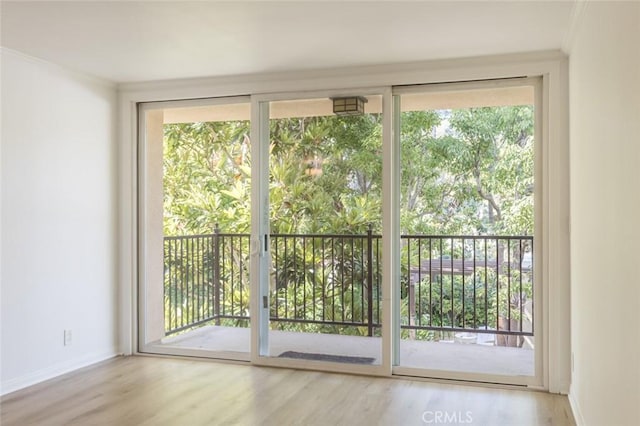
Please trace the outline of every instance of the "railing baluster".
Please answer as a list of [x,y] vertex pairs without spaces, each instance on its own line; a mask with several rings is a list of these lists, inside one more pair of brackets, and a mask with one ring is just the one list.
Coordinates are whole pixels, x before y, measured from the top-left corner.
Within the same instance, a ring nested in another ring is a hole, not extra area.
[[203,270],[202,253],[202,238],[198,237],[196,240],[196,253],[197,263],[196,280],[197,284],[196,286],[197,290],[196,295],[197,299],[196,314],[196,319],[199,323],[202,319],[202,291],[203,285],[202,274]]
[[[283,236],[284,246],[284,265],[285,269],[284,278],[284,293],[285,297],[284,304],[285,305],[284,310],[285,318],[289,318],[288,311],[289,313],[288,302],[289,279],[288,260],[288,238]],[[276,268],[279,269],[281,268]]]
[[[355,275],[355,268],[357,264],[355,257],[354,247],[355,241],[355,237],[352,237],[350,245],[351,253],[351,260],[350,258],[351,266],[350,270],[351,274],[350,280],[351,298],[351,309],[350,314],[351,322],[354,323],[356,322],[355,311],[355,295],[354,288],[356,284]],[[362,287],[362,281],[361,283],[361,289]]]
[[207,297],[207,278],[206,274],[207,262],[207,239],[201,236],[200,241],[201,250],[200,255],[200,302],[200,322],[207,317],[207,307],[206,303]]
[[327,279],[326,262],[325,258],[326,254],[325,249],[325,240],[323,236],[322,240],[322,321],[326,320],[326,310],[325,308],[327,304],[327,296],[325,290],[327,287]]
[[461,272],[462,280],[462,328],[466,328],[466,322],[465,299],[465,275],[466,271],[465,258],[465,251],[466,249],[465,244],[465,240],[463,237],[461,242],[462,246],[462,256],[461,254],[462,260]]
[[307,303],[306,290],[307,287],[306,282],[307,260],[306,255],[306,238],[302,238],[303,256],[302,264],[303,272],[302,270],[303,276],[302,280],[303,292],[303,309],[302,318],[306,318],[306,311],[307,311],[306,307]]
[[[360,257],[362,266],[360,275],[360,279],[361,283],[365,282],[367,278],[367,270],[364,266],[366,257],[365,252],[365,245],[364,241],[361,241],[360,246]],[[364,324],[365,316],[365,297],[364,286],[361,286],[360,299],[360,322]]]
[[[415,296],[416,274],[411,272],[411,266],[416,253],[414,248],[416,240],[408,237],[405,243],[406,251],[407,274],[404,291],[405,291],[406,303],[406,318],[404,319],[404,323],[409,326],[415,326],[414,320],[415,318]],[[413,329],[410,329],[409,334],[409,338],[413,333]],[[418,274],[420,269],[418,266]]]
[[496,330],[500,330],[499,323],[500,307],[499,303],[499,299],[500,283],[499,282],[501,265],[500,250],[500,246],[499,239],[496,238],[496,296]]
[[507,308],[507,318],[508,324],[507,326],[509,331],[511,331],[511,240],[507,238],[507,298],[506,302]]
[[476,238],[473,238],[472,242],[473,246],[473,276],[472,274],[473,280],[473,328],[476,329],[477,327],[477,317],[476,306],[477,302],[476,295],[476,260],[477,256],[476,247]]
[[523,252],[522,239],[519,239],[519,296],[518,303],[519,307],[520,317],[519,331],[523,331],[523,319],[524,313],[523,292],[523,281],[522,283],[523,275],[523,264],[524,256]]
[[243,278],[243,272],[242,274],[243,268],[243,242],[241,238],[238,238],[238,276],[240,292],[240,315],[243,315],[245,308],[244,299],[245,301],[244,294],[244,286],[245,284]]
[[214,298],[214,313],[216,317],[215,325],[219,326],[221,324],[220,319],[221,312],[220,301],[220,287],[221,283],[220,272],[220,230],[217,222],[214,229],[213,246],[214,253],[213,254],[213,264]]
[[429,295],[429,327],[433,326],[432,322],[433,314],[433,295],[432,291],[433,277],[433,269],[432,260],[433,256],[432,249],[432,238],[429,238]]
[[380,301],[382,297],[381,292],[382,291],[380,283],[382,275],[380,270],[381,266],[380,255],[381,251],[380,246],[382,240],[381,236],[376,239],[376,257],[375,255],[376,263],[376,273],[377,291],[376,296],[377,294],[377,320],[379,323],[381,318],[380,311]]
[[183,323],[182,313],[183,295],[183,288],[185,277],[185,272],[184,263],[183,259],[185,258],[183,244],[184,246],[184,241],[180,239],[180,280],[179,284],[180,288],[180,291],[176,290],[176,294],[177,304],[178,309],[176,310],[177,324],[178,327],[182,327]]
[[197,305],[195,310],[196,312],[196,318],[199,323],[202,319],[201,306],[202,308],[201,298],[201,294],[202,282],[201,277],[202,269],[202,265],[201,258],[202,260],[201,251],[201,239],[199,236],[196,240],[196,256],[197,260],[196,281],[196,291]]
[[[417,314],[417,324],[415,325],[421,326],[422,324],[422,264],[422,239],[417,239],[418,247],[418,278],[416,283],[418,287]],[[415,295],[415,288],[414,293]]]
[[[195,264],[194,253],[195,255],[194,249],[195,241],[191,239],[190,244],[190,255],[191,259],[190,268],[189,282],[191,283],[190,288],[188,303],[191,301],[190,306],[191,304],[191,309],[189,321],[194,321],[195,315],[195,296],[194,298],[195,292]],[[189,312],[188,308],[186,312]]]
[[443,305],[443,288],[444,284],[443,267],[443,238],[439,238],[439,249],[440,269],[439,274],[440,296],[440,309],[439,313],[440,319],[440,326],[443,327],[444,325],[443,316],[444,318]]
[[341,314],[342,322],[345,322],[345,305],[344,301],[345,291],[345,242],[344,236],[340,238],[340,257],[341,261],[340,266],[340,275],[341,277],[340,284],[341,282],[339,295],[340,297],[340,310]]
[[293,275],[294,293],[292,298],[293,300],[293,310],[294,312],[293,317],[297,319],[299,318],[298,313],[298,308],[297,297],[299,285],[298,271],[297,262],[297,251],[296,253],[297,240],[295,236],[292,238],[293,266]]
[[483,281],[484,287],[484,305],[485,319],[484,324],[486,330],[489,326],[488,315],[488,268],[487,270],[488,254],[487,245],[488,239],[484,239],[484,283]]
[[178,290],[179,282],[181,282],[181,264],[179,268],[178,247],[182,245],[182,240],[178,241],[180,242],[174,245],[174,278],[175,282],[173,286],[174,294],[173,300],[175,308],[174,309],[174,328],[179,328],[178,309],[179,305],[178,294]]
[[279,267],[280,263],[279,255],[280,237],[276,235],[271,236],[273,242],[274,248],[274,257],[273,262],[275,267],[274,269],[275,277],[274,275],[275,283],[274,293],[275,305],[275,311],[274,315],[278,318],[280,312],[279,301],[280,297],[279,296],[280,287],[279,280],[279,272],[281,268]]
[[331,319],[335,322],[335,289],[336,285],[335,268],[335,238],[331,238],[331,278],[332,276],[331,283],[331,297],[332,315]]
[[[168,263],[165,259],[165,269],[169,285],[168,290],[168,299],[169,303],[168,316],[168,322],[165,318],[165,329],[172,329],[173,304],[172,295],[172,288],[173,284],[172,280],[173,276],[173,263],[172,265],[173,258],[172,249],[171,251],[173,240],[165,240],[164,244],[165,252],[164,254],[169,261]],[[162,299],[165,304],[165,312],[166,310],[166,297]],[[166,295],[167,293],[166,281],[164,290]]]
[[372,230],[372,226],[373,225],[369,224],[367,232],[367,247],[368,257],[367,261],[368,269],[367,267],[368,274],[367,281],[368,285],[367,294],[368,299],[367,302],[368,324],[368,336],[373,336],[373,257]]
[[450,251],[450,275],[451,297],[450,302],[451,312],[450,325],[452,328],[455,327],[455,311],[454,302],[455,298],[454,293],[454,266],[453,259],[455,258],[454,247],[454,239],[453,236],[450,240],[450,246],[451,244]]
[[205,294],[205,307],[206,317],[209,318],[213,316],[212,308],[213,304],[211,298],[213,293],[212,288],[213,283],[212,268],[213,267],[212,262],[208,261],[213,258],[212,243],[210,238],[206,237],[204,240],[205,248],[205,253],[206,255],[203,260],[207,266],[204,270]]
[[312,274],[311,278],[312,288],[312,319],[316,320],[316,267],[317,263],[316,254],[316,238],[312,236],[311,240],[312,246]]

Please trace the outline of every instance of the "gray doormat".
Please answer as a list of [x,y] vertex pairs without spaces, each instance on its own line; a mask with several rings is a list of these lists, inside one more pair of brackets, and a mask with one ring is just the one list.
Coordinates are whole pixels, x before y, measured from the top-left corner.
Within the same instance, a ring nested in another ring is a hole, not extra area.
[[367,357],[347,356],[341,355],[335,355],[315,353],[310,353],[291,351],[287,351],[280,354],[278,357],[298,359],[313,360],[358,364],[372,364],[375,360],[375,358]]

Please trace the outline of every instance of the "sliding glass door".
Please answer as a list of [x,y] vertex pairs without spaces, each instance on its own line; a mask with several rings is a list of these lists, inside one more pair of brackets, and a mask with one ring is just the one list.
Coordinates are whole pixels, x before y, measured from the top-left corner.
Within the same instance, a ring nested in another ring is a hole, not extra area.
[[540,235],[541,200],[540,81],[536,78],[301,94],[287,94],[143,104],[140,108],[140,351],[249,360],[259,364],[383,374],[397,374],[518,384],[540,384],[542,373]]
[[536,163],[539,153],[539,143],[536,137],[536,104],[537,80],[511,81],[405,88],[396,90],[396,100],[400,157],[400,252],[401,276],[397,293],[399,347],[397,364],[413,372],[440,377],[455,377],[526,384],[535,383],[540,356],[536,310],[540,294],[534,268],[537,248],[536,231],[536,192],[538,179]]
[[148,103],[140,106],[140,226],[141,230],[140,309],[139,348],[144,352],[248,359],[250,352],[250,302],[249,246],[251,207],[250,104],[248,98],[227,98],[192,101]]
[[268,300],[267,350],[263,355],[291,362],[324,363],[328,362],[355,365],[381,365],[381,286],[382,268],[380,260],[382,251],[382,95],[352,96],[318,97],[304,99],[263,101],[260,105],[270,113],[262,115],[263,127],[268,134],[268,154],[263,163],[268,170],[268,221],[263,231],[268,240],[265,267],[262,302]]

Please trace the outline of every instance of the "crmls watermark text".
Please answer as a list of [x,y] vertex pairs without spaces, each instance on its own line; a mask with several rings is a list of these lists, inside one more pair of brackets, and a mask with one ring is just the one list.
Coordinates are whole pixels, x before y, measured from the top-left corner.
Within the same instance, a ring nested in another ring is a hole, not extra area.
[[473,423],[472,411],[452,411],[436,410],[432,411],[428,410],[422,413],[422,421],[427,424],[469,424]]

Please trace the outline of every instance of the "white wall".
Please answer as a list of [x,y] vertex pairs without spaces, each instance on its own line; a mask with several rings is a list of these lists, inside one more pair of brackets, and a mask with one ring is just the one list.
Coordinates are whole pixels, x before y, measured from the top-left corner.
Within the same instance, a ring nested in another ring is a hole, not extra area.
[[[117,352],[117,269],[116,258],[117,218],[116,133],[116,87],[65,70],[57,66],[2,49],[1,56],[2,145],[1,172],[2,215],[1,274],[1,391],[5,393],[112,356]],[[72,345],[63,346],[63,332],[66,328],[72,330]]]
[[571,168],[572,343],[574,370],[570,397],[579,425],[640,425],[640,117],[640,2],[630,2],[625,4],[587,3],[581,15],[570,51]]

